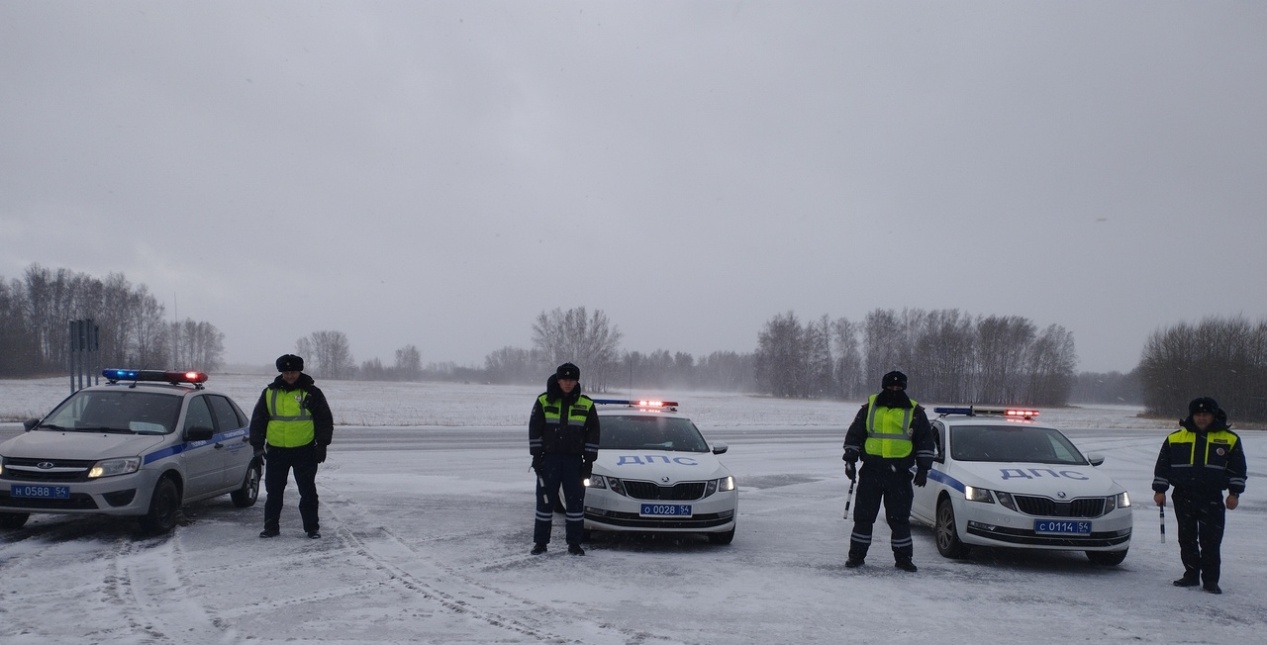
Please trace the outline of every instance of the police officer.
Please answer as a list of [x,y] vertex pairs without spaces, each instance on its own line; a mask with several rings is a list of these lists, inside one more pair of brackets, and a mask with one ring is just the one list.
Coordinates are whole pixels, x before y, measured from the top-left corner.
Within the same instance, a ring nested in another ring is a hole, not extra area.
[[547,381],[547,390],[537,398],[532,410],[529,426],[529,447],[532,458],[532,467],[536,474],[536,512],[534,526],[534,546],[530,552],[535,555],[545,553],[551,536],[553,512],[562,486],[566,510],[566,538],[569,553],[578,556],[586,554],[581,546],[584,515],[584,487],[582,481],[591,475],[593,461],[597,458],[600,428],[594,401],[581,393],[578,366],[564,362]]
[[[1213,398],[1201,397],[1190,401],[1188,417],[1180,422],[1180,429],[1170,434],[1163,443],[1156,465],[1153,486],[1155,504],[1165,506],[1165,493],[1170,486],[1175,487],[1172,495],[1178,527],[1178,538],[1184,570],[1183,577],[1173,581],[1174,586],[1191,587],[1201,584],[1206,592],[1220,594],[1220,547],[1225,527],[1225,509],[1235,509],[1246,484],[1246,461],[1240,437],[1228,429],[1226,416]],[[1228,491],[1224,501],[1222,490]]]
[[[913,550],[909,518],[913,497],[911,466],[917,466],[914,485],[925,486],[934,455],[931,429],[924,409],[906,395],[907,376],[899,371],[892,371],[882,377],[882,392],[871,396],[859,411],[846,434],[843,459],[846,463],[846,474],[852,482],[857,478],[857,502],[846,567],[853,568],[863,565],[872,539],[873,525],[883,500],[896,567],[909,572],[918,571],[912,560]],[[856,464],[860,458],[863,465],[859,473]]]
[[276,367],[280,374],[263,391],[253,411],[250,427],[250,442],[259,457],[266,457],[265,485],[267,496],[263,531],[259,534],[261,538],[271,538],[279,535],[279,523],[289,472],[292,468],[300,497],[299,507],[305,532],[309,538],[319,539],[318,498],[315,479],[319,464],[325,461],[327,449],[332,440],[333,424],[332,414],[325,397],[309,375],[303,373],[303,358],[287,353],[276,360]]

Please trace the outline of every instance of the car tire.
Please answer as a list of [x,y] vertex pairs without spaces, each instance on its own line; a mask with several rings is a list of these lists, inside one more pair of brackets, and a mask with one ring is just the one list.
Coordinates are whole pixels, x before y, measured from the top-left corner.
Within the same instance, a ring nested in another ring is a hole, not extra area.
[[735,528],[733,527],[729,531],[717,533],[708,533],[707,535],[710,543],[716,545],[728,545],[732,543],[735,533]]
[[261,468],[258,464],[252,464],[248,469],[246,473],[241,487],[231,493],[231,500],[235,507],[242,508],[247,508],[253,506],[256,502],[258,498],[261,479],[262,479]]
[[19,529],[23,527],[29,518],[29,513],[19,513],[5,512],[0,514],[0,529]]
[[936,522],[934,527],[937,549],[943,557],[954,559],[961,559],[967,557],[970,548],[961,541],[958,535],[956,522],[952,502],[948,499],[942,499],[937,506]]
[[181,506],[181,500],[179,491],[174,481],[169,477],[163,477],[156,485],[151,498],[149,511],[140,520],[141,527],[144,532],[150,534],[164,534],[169,532],[175,527]]
[[1124,549],[1120,551],[1086,551],[1085,553],[1092,564],[1099,566],[1115,566],[1121,564],[1127,555],[1128,549]]

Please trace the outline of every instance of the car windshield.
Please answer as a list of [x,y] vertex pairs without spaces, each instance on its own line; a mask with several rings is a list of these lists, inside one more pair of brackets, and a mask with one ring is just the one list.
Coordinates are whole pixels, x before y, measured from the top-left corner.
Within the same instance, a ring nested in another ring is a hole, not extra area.
[[646,415],[603,415],[600,422],[600,449],[645,449],[701,453],[709,451],[707,443],[692,422],[687,418]]
[[180,411],[182,397],[145,392],[129,389],[113,390],[83,390],[71,396],[46,417],[37,428],[64,431],[152,434],[167,434],[174,430]]
[[1073,465],[1084,465],[1088,462],[1072,443],[1056,429],[1030,426],[958,426],[951,428],[951,456],[957,461],[1003,462],[1016,462]]

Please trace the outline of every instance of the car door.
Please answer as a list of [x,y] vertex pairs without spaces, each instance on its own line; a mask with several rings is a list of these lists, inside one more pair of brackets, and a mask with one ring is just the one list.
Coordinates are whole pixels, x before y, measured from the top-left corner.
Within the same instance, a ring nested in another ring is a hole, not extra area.
[[185,499],[188,500],[204,496],[223,487],[225,462],[225,452],[222,445],[212,440],[209,435],[195,436],[193,432],[196,428],[201,432],[210,431],[214,436],[215,428],[214,418],[205,396],[194,395],[189,397],[182,430],[182,437],[185,441],[182,459],[184,465],[186,482]]
[[222,485],[227,488],[235,488],[243,481],[246,471],[253,459],[253,450],[249,444],[249,421],[239,408],[226,396],[214,394],[208,394],[203,397],[209,402],[216,424],[217,436],[221,439],[223,458],[223,472]]

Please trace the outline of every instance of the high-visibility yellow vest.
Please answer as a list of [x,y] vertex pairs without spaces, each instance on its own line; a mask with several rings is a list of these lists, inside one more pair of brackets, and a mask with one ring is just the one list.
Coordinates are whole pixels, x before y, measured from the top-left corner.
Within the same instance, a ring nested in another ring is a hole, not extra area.
[[270,389],[265,398],[269,415],[266,436],[267,444],[278,447],[291,448],[312,444],[315,439],[315,426],[311,412],[301,404],[307,395],[303,389],[288,390]]
[[871,395],[869,399],[867,419],[867,438],[865,444],[865,450],[868,454],[887,458],[901,458],[909,456],[912,452],[911,429],[912,417],[916,403],[913,399],[909,408],[889,408],[876,405],[877,395]]
[[[1194,454],[1196,445],[1197,434],[1186,428],[1182,428],[1168,435],[1168,441],[1172,448],[1179,447],[1179,451],[1171,450],[1172,457],[1171,468],[1178,468],[1189,467],[1200,465],[1222,470],[1226,468],[1229,456],[1239,437],[1234,433],[1227,430],[1214,430],[1206,433],[1205,453],[1199,457]],[[1186,456],[1186,461],[1180,463],[1175,456]]]
[[[589,397],[582,395],[569,407],[568,416],[568,425],[583,426],[594,403]],[[545,422],[549,425],[561,425],[561,410],[562,400],[557,400],[551,404],[546,394],[541,394],[539,398]]]

